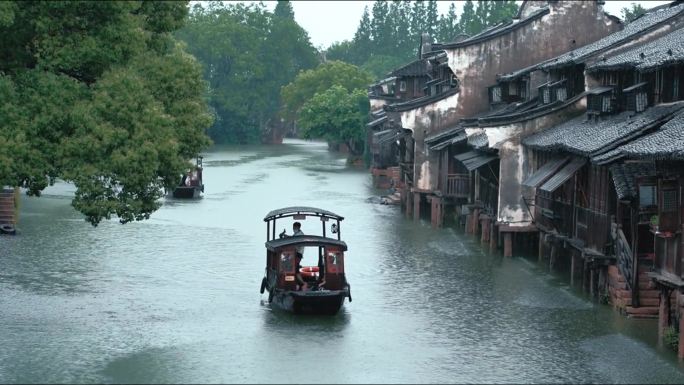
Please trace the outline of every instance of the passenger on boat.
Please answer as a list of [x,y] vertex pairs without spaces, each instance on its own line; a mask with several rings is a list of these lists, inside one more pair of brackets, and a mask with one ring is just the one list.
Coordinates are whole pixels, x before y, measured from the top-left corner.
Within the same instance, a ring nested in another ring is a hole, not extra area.
[[192,178],[192,174],[189,170],[184,178],[185,179],[184,182],[185,186],[191,186]]
[[297,290],[300,290],[305,291],[308,289],[308,285],[304,280],[302,275],[300,271],[302,267],[301,265],[302,255],[301,253],[297,252],[295,255],[295,279],[298,286]]

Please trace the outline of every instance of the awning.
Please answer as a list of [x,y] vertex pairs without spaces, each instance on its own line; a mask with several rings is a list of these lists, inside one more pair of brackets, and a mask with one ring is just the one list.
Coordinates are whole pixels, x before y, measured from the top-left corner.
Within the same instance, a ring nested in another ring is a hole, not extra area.
[[375,126],[384,122],[388,119],[387,115],[385,115],[368,123],[367,126],[367,127],[371,127]]
[[587,158],[574,158],[571,162],[566,165],[552,177],[547,181],[540,187],[541,190],[547,192],[552,193],[567,181],[580,169],[587,163]]
[[520,184],[531,187],[536,188],[543,183],[552,175],[556,172],[564,165],[569,161],[570,157],[566,157],[554,160],[553,160],[546,163],[527,178]]
[[373,144],[381,145],[393,142],[405,135],[404,133],[396,129],[392,128],[378,132],[373,134]]
[[465,132],[463,131],[457,134],[453,137],[443,141],[439,142],[438,143],[428,148],[432,151],[439,151],[453,144],[454,144],[467,140],[467,136]]
[[478,168],[483,166],[492,161],[498,159],[498,156],[493,155],[476,151],[471,151],[454,156],[455,159],[459,161],[470,171],[472,171]]

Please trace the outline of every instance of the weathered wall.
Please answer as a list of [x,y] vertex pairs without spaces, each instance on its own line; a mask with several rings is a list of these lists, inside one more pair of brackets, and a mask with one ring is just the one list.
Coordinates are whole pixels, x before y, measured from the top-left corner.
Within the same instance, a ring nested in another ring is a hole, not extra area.
[[456,110],[460,102],[460,94],[457,93],[425,105],[397,113],[403,127],[412,130],[415,142],[414,157],[414,188],[418,190],[430,191],[437,188],[439,164],[439,152],[429,153],[424,144],[424,138],[447,127],[456,123],[458,119]]
[[573,103],[569,103],[566,107],[545,115],[525,121],[494,127],[485,127],[484,130],[488,137],[490,147],[498,149],[500,160],[499,183],[499,195],[497,219],[500,223],[505,223],[511,226],[526,226],[531,224],[533,218],[523,199],[525,197],[529,198],[535,196],[535,189],[521,185],[522,181],[532,174],[532,168],[526,155],[525,149],[521,142],[523,138],[582,114],[586,109],[586,97],[581,97]]
[[370,104],[370,110],[373,111],[381,110],[384,106],[388,104],[388,100],[384,98],[380,98],[369,96]]
[[559,1],[550,3],[550,13],[538,19],[502,35],[480,43],[445,46],[450,67],[461,83],[462,100],[457,109],[457,114],[461,117],[468,117],[487,110],[488,106],[487,87],[496,83],[496,75],[507,73],[524,68],[559,55],[597,40],[620,29],[620,25],[604,14],[602,6],[593,1]]

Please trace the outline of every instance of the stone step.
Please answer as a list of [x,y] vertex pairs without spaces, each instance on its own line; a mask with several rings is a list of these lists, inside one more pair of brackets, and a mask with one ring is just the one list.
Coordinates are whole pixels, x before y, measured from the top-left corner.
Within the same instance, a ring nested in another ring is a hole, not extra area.
[[631,316],[655,316],[657,319],[659,312],[659,306],[643,306],[637,307],[629,306],[625,306],[625,313]]

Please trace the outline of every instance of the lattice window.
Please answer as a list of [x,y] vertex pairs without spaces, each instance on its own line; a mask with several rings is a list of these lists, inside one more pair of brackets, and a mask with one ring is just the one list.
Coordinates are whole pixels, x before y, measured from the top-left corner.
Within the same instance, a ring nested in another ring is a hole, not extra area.
[[677,190],[672,189],[662,190],[662,203],[661,212],[677,212]]
[[635,111],[637,112],[641,112],[645,110],[648,105],[648,98],[646,93],[644,92],[640,92],[635,95],[636,100],[635,101]]
[[400,92],[405,92],[407,88],[407,86],[406,81],[402,80],[401,82],[400,80]]
[[567,98],[567,88],[565,87],[560,87],[556,89],[556,99],[560,101],[565,101]]
[[495,86],[497,87],[492,87],[491,91],[492,99],[492,103],[496,103],[501,102],[502,96],[501,87],[499,86]]

